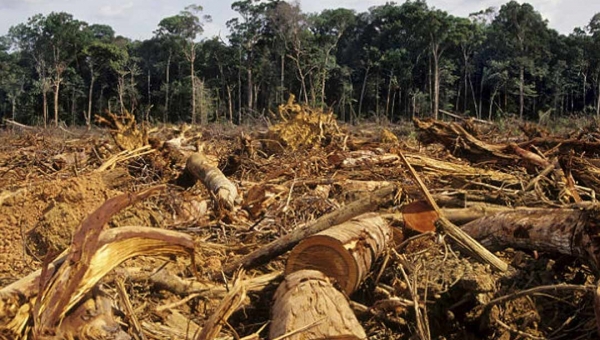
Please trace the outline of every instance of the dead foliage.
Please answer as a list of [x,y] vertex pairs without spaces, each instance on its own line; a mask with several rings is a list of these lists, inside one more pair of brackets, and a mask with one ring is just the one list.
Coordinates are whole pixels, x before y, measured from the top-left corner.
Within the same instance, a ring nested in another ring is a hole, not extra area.
[[407,137],[408,126],[339,127],[332,113],[296,104],[293,97],[279,108],[277,122],[265,132],[217,126],[145,128],[137,125],[132,115],[109,114],[100,120],[110,129],[77,132],[25,130],[20,134],[0,130],[0,253],[0,339],[279,339],[283,338],[414,339],[493,339],[598,338],[600,225],[596,195],[600,187],[600,134],[594,126],[557,136],[534,124],[522,124],[522,133],[509,138],[496,125],[465,119],[455,122],[414,120],[415,141]]

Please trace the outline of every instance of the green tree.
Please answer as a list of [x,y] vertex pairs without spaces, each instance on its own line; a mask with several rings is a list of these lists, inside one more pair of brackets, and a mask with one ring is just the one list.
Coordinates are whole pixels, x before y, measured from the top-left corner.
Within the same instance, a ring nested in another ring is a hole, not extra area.
[[18,60],[19,56],[18,53],[9,54],[8,51],[11,43],[5,37],[0,40],[0,91],[4,92],[7,100],[8,100],[11,106],[11,119],[16,120],[17,103],[18,99],[24,91],[25,79],[27,75],[26,70],[18,64]]
[[531,76],[535,71],[536,62],[544,59],[542,55],[547,42],[548,32],[547,23],[533,7],[529,3],[520,4],[515,1],[511,1],[502,6],[492,24],[492,31],[491,42],[500,48],[506,60],[511,60],[511,64],[516,68],[518,73],[519,117],[523,118],[525,102],[525,95],[527,91],[532,95],[536,93],[526,82],[526,73]]
[[[210,21],[210,16],[203,16],[202,19],[196,15],[204,9],[198,5],[189,5],[177,15],[162,19],[159,25],[158,36],[168,36],[170,40],[181,44],[184,53],[186,58],[190,64],[191,100],[191,118],[192,124],[196,123],[197,114],[196,109],[197,92],[196,89],[201,81],[196,77],[194,65],[196,58],[196,44],[195,40],[197,36],[203,32],[203,22]],[[201,114],[202,123],[205,124],[205,114]]]
[[46,93],[52,88],[54,93],[54,123],[58,126],[59,114],[59,95],[64,73],[80,52],[83,41],[82,29],[88,24],[81,21],[75,20],[72,15],[64,12],[57,13],[53,12],[46,16],[39,14],[30,18],[27,23],[11,27],[9,33],[18,48],[34,59],[43,96],[44,124],[46,126],[47,116],[47,102]]
[[591,43],[585,47],[589,49],[591,56],[591,67],[593,80],[596,86],[596,116],[600,119],[600,13],[596,13],[592,18],[588,26],[588,30],[591,36],[591,40],[587,40]]
[[446,50],[453,45],[460,39],[460,35],[457,29],[459,22],[455,17],[449,15],[444,11],[435,9],[428,12],[422,25],[424,35],[428,37],[429,45],[433,62],[433,113],[434,119],[438,118],[440,102],[440,88],[441,60]]

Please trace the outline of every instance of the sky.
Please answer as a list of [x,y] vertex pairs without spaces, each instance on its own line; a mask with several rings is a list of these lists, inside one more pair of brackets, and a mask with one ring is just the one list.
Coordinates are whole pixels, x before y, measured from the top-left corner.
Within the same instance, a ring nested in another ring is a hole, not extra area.
[[[212,16],[212,22],[205,24],[204,38],[219,35],[225,40],[228,33],[225,22],[237,14],[230,9],[232,1],[224,0],[137,0],[0,0],[0,35],[6,35],[11,26],[26,22],[29,17],[38,13],[47,14],[53,11],[71,13],[77,19],[85,21],[90,24],[107,24],[113,27],[117,34],[133,39],[147,39],[151,37],[161,19],[178,13],[189,4],[198,4],[204,7],[203,13]],[[600,0],[530,0],[529,2],[549,22],[549,26],[564,34],[572,33],[573,28],[586,26],[594,14],[600,12]],[[508,0],[427,0],[429,6],[444,10],[456,16],[467,16],[471,13],[490,7],[498,8]],[[318,12],[324,9],[343,7],[353,9],[359,12],[367,11],[369,7],[385,4],[386,0],[299,0],[303,12]]]

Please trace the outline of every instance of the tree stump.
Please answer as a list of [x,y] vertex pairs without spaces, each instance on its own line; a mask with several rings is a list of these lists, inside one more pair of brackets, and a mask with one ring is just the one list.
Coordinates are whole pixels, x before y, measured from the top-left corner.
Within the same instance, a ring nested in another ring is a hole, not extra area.
[[269,335],[269,340],[285,335],[287,340],[330,339],[344,339],[351,340],[367,338],[366,334],[350,307],[347,298],[340,292],[333,287],[330,281],[323,273],[313,270],[301,270],[288,275],[285,280],[281,283],[274,296],[274,302],[271,312],[272,317]]
[[346,294],[350,295],[356,290],[367,275],[371,266],[377,257],[382,253],[392,237],[392,232],[386,221],[375,213],[368,213],[351,220],[328,229],[305,239],[296,246],[291,252],[288,259],[285,272],[288,275],[298,270],[309,269],[319,270],[337,282]]

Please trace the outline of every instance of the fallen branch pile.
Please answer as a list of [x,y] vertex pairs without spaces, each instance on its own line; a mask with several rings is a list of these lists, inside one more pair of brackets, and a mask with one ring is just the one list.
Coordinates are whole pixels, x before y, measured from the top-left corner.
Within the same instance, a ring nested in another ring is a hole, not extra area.
[[528,134],[505,138],[495,125],[464,119],[457,123],[413,120],[418,141],[401,136],[399,128],[363,127],[360,132],[337,124],[332,114],[297,104],[291,98],[274,117],[280,121],[261,132],[219,127],[138,128],[132,115],[97,118],[110,127],[111,139],[96,131],[58,135],[28,128],[23,136],[0,131],[0,225],[5,235],[0,248],[0,308],[0,339],[400,339],[596,338],[600,317],[600,293],[596,286],[600,267],[599,208],[595,194],[600,188],[600,142],[596,130],[555,136],[530,124],[521,128]]

